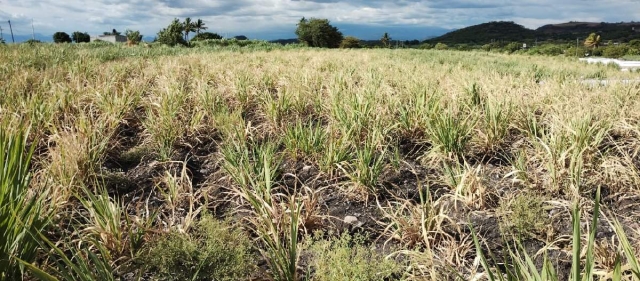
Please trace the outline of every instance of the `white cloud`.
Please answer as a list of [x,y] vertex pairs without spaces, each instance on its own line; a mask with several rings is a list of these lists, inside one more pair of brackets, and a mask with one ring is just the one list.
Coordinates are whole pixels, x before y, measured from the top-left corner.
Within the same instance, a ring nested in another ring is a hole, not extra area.
[[72,32],[78,30],[96,34],[115,28],[119,30],[136,29],[152,37],[175,17],[182,18],[189,16],[195,19],[200,18],[206,22],[211,31],[223,34],[260,34],[267,31],[281,31],[293,37],[296,22],[302,17],[312,17],[327,18],[337,24],[432,26],[452,29],[494,20],[510,20],[530,28],[536,28],[544,24],[571,21],[630,21],[640,17],[640,2],[636,0],[604,0],[598,1],[570,0],[566,1],[538,0],[509,1],[503,0],[398,0],[394,1],[374,0],[354,0],[350,1],[328,0],[223,0],[216,1],[200,0],[123,0],[97,0],[93,1],[73,0],[1,0],[0,5],[0,24],[5,28],[6,20],[11,20],[16,33],[30,33],[32,17],[37,33],[51,34],[57,31]]

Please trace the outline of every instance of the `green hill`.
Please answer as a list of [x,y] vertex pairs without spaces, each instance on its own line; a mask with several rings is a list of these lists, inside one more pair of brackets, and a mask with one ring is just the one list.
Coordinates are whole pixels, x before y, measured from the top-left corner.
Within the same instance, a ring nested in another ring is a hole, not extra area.
[[471,26],[450,32],[439,37],[433,38],[424,42],[435,43],[439,42],[449,44],[484,44],[499,41],[509,42],[514,41],[535,40],[537,35],[536,31],[524,27],[513,22],[496,21]]
[[591,33],[596,33],[600,34],[603,41],[627,42],[634,39],[640,39],[640,23],[636,22],[609,23],[579,22],[571,22],[559,24],[553,24],[545,25],[535,30],[526,28],[513,22],[508,22],[500,21],[498,22],[490,22],[471,26],[450,32],[439,37],[434,38],[424,41],[430,43],[436,43],[440,42],[448,44],[485,44],[493,42],[525,42],[554,40],[567,41],[579,38],[583,40]]
[[539,35],[547,39],[571,40],[575,40],[575,38],[585,38],[591,33],[597,33],[602,36],[602,40],[606,41],[611,40],[616,41],[627,42],[631,40],[640,38],[640,23],[636,22],[609,23],[581,22],[568,22],[568,23],[544,25],[536,30]]

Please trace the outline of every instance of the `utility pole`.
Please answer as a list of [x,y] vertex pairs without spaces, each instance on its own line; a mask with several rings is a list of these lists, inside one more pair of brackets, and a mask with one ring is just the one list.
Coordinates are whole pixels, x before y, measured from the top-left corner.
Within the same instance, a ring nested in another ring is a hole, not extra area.
[[0,39],[3,39],[3,30],[1,26],[0,27]]
[[8,20],[9,26],[10,26],[10,30],[12,38],[12,43],[15,43],[14,37],[11,24],[10,20]]
[[576,38],[576,50],[575,54],[576,52],[575,56],[578,57],[578,50],[579,38]]
[[35,40],[35,31],[33,23],[33,18],[32,20],[32,39]]

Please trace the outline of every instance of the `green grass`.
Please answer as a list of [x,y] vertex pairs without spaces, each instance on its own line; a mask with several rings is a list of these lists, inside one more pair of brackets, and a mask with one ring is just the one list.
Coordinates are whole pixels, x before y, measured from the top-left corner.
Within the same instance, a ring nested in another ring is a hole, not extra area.
[[48,209],[45,202],[47,194],[44,192],[39,194],[30,192],[29,188],[32,175],[29,170],[32,155],[35,147],[32,145],[27,147],[28,128],[20,127],[11,127],[7,121],[0,123],[0,242],[0,280],[21,280],[25,275],[26,268],[20,261],[27,263],[34,263],[38,256],[39,239],[38,234],[49,226],[51,213]]

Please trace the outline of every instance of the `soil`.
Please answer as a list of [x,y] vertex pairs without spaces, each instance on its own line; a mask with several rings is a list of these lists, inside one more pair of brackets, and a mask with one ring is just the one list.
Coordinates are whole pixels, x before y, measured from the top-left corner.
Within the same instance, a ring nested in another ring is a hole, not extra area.
[[[349,181],[338,171],[331,178],[312,163],[303,159],[284,159],[280,168],[281,174],[278,180],[285,191],[293,194],[305,186],[317,192],[319,223],[308,225],[307,233],[319,230],[336,233],[357,232],[365,234],[377,248],[385,248],[387,239],[379,236],[383,233],[385,219],[377,204],[384,206],[399,199],[418,203],[420,199],[418,187],[429,181],[429,191],[432,198],[446,203],[445,214],[455,222],[445,227],[445,231],[453,237],[471,233],[471,226],[484,244],[484,249],[495,257],[503,257],[506,244],[513,244],[501,230],[495,210],[499,204],[499,198],[522,191],[522,186],[503,176],[510,172],[510,166],[497,154],[491,157],[475,157],[476,164],[482,165],[483,186],[487,189],[481,203],[468,205],[456,201],[453,191],[448,187],[438,184],[438,167],[427,167],[418,159],[430,149],[429,143],[418,143],[406,140],[399,144],[399,152],[403,161],[395,167],[391,166],[380,178],[380,188],[377,195],[369,198],[355,198],[345,192],[345,183]],[[143,144],[143,130],[136,118],[130,118],[121,124],[118,135],[103,164],[103,179],[109,193],[128,207],[127,213],[138,214],[143,208],[152,208],[148,212],[160,211],[162,217],[168,216],[164,198],[157,190],[162,178],[166,173],[178,174],[185,169],[194,192],[206,189],[207,209],[221,219],[231,214],[240,222],[244,215],[240,210],[248,210],[237,198],[230,197],[228,187],[231,183],[220,167],[221,158],[218,147],[221,141],[216,131],[204,136],[193,136],[182,139],[171,161],[157,161],[153,152]],[[610,195],[606,186],[603,190],[603,205],[619,216],[627,230],[639,229],[640,205],[636,199]],[[572,235],[570,211],[567,207],[555,207],[548,210],[552,221],[551,237],[555,238]],[[547,256],[564,281],[571,267],[570,259],[566,253],[571,246],[569,241],[549,250]],[[523,248],[531,255],[536,256],[536,266],[542,267],[542,255],[535,255],[547,244],[539,239],[527,239],[523,241]],[[599,221],[597,239],[610,239],[615,234],[604,220]],[[184,213],[189,204],[184,202],[178,208]],[[356,222],[345,222],[345,217],[355,217]],[[473,264],[473,257],[468,257],[467,264]],[[195,204],[206,204],[202,199]],[[262,267],[266,268],[263,260]]]

